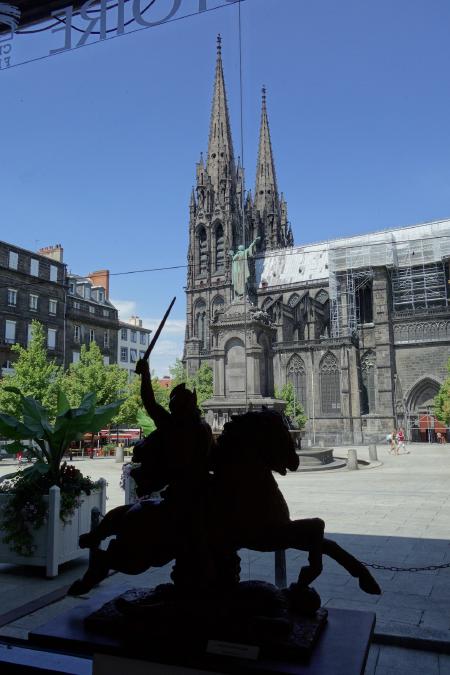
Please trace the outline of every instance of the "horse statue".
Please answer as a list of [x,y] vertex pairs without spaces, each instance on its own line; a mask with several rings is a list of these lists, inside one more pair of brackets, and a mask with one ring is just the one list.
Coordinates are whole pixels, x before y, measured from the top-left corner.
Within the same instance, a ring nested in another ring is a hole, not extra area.
[[[89,568],[82,579],[74,583],[68,593],[74,595],[84,594],[105,578],[111,569],[130,574],[139,574],[150,568],[164,565],[175,559],[174,583],[184,589],[199,585],[205,590],[215,587],[227,588],[239,583],[239,560],[237,552],[242,548],[265,552],[291,548],[308,552],[308,565],[301,567],[296,583],[291,586],[292,593],[301,596],[322,572],[322,558],[324,554],[332,558],[358,580],[360,588],[366,593],[381,594],[380,586],[364,565],[334,541],[324,536],[324,522],[319,518],[291,520],[288,506],[272,473],[283,475],[298,468],[299,462],[291,436],[280,414],[265,409],[235,416],[226,424],[211,452],[211,470],[205,493],[189,495],[195,504],[196,521],[201,510],[205,517],[190,528],[190,543],[179,546],[179,530],[173,504],[177,502],[173,495],[176,488],[169,485],[168,494],[160,502],[144,499],[136,504],[118,507],[110,511],[95,529],[80,537],[80,546],[91,549]],[[114,535],[106,550],[99,549],[101,541]]]

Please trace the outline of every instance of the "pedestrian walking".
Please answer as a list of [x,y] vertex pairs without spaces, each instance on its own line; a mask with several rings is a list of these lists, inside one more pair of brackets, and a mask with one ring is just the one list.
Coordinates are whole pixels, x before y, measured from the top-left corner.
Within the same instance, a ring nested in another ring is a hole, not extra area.
[[409,454],[409,452],[406,448],[405,441],[405,437],[404,430],[401,426],[397,433],[397,445],[398,453],[396,454],[399,454],[400,450],[403,450],[404,454]]
[[390,443],[390,448],[389,452],[395,455],[398,455],[397,433],[395,429],[394,429],[390,436],[391,436]]

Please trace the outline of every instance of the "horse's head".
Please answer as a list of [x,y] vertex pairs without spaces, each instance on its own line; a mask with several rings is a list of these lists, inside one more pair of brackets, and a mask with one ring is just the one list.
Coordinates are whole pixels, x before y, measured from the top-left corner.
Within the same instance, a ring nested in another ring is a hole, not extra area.
[[223,453],[222,461],[226,461],[227,453],[232,453],[234,461],[243,460],[253,462],[263,462],[271,470],[286,476],[287,470],[295,471],[298,467],[299,461],[291,435],[281,415],[275,411],[263,410],[234,416],[231,421],[225,424],[223,432],[218,442],[220,448]]

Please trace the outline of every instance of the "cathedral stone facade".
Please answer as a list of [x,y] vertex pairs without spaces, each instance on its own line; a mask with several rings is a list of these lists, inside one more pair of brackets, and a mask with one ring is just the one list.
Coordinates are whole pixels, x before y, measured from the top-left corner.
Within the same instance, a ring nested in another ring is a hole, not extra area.
[[[403,425],[409,437],[419,441],[419,430],[427,429],[429,439],[435,426],[432,401],[446,375],[446,366],[450,353],[450,311],[448,305],[448,263],[450,256],[450,221],[446,220],[298,247],[294,245],[285,199],[278,189],[268,121],[266,94],[263,88],[255,193],[244,192],[244,172],[239,160],[235,162],[227,102],[219,37],[207,157],[197,162],[196,185],[190,200],[186,333],[184,360],[191,375],[205,360],[214,367],[214,397],[206,405],[212,423],[220,428],[231,413],[264,404],[277,408],[282,404],[274,398],[275,389],[290,381],[308,417],[305,442],[314,445],[382,441],[394,427]],[[256,240],[254,255],[248,261],[250,276],[244,297],[236,297],[232,285],[232,257],[240,245],[247,247]]]

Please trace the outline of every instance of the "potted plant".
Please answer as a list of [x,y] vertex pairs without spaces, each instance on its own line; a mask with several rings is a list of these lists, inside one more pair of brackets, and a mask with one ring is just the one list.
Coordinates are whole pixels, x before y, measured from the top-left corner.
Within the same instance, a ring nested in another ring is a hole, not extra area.
[[20,419],[0,412],[0,435],[14,441],[14,451],[19,451],[28,440],[28,451],[32,456],[33,464],[5,477],[0,483],[0,562],[18,564],[45,565],[47,577],[57,576],[59,564],[80,556],[83,552],[78,546],[78,538],[81,533],[90,530],[91,509],[97,507],[104,514],[106,499],[106,482],[102,479],[95,482],[75,468],[62,461],[72,442],[79,440],[86,431],[95,433],[106,425],[116,413],[122,402],[118,401],[105,406],[96,407],[96,394],[86,394],[78,408],[71,408],[63,391],[58,392],[57,414],[52,424],[49,418],[49,413],[36,399],[22,395],[18,389],[12,387],[8,389],[20,396]]

